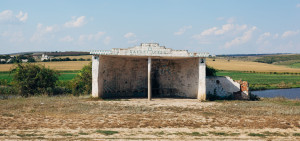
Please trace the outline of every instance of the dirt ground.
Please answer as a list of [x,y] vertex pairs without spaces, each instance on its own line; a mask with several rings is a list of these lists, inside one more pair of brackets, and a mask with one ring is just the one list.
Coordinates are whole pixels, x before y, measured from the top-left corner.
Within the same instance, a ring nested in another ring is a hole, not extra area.
[[259,101],[226,101],[200,102],[195,99],[172,99],[166,98],[149,100],[145,99],[123,99],[103,100],[93,99],[86,97],[75,97],[71,96],[55,97],[38,96],[40,97],[20,98],[16,98],[5,100],[0,100],[0,140],[300,140],[300,100],[289,100],[280,98],[270,99],[266,99]]

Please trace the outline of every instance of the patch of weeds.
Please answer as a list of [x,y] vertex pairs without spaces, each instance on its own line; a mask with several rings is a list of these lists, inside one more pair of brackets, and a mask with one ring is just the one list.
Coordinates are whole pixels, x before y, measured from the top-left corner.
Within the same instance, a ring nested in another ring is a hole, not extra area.
[[266,135],[265,134],[255,133],[249,133],[248,136],[262,137],[266,137]]
[[209,132],[209,133],[214,135],[217,136],[237,136],[241,134],[239,133],[233,133],[219,132]]
[[158,136],[166,134],[162,131],[160,132],[155,132],[154,135],[158,135]]
[[173,134],[178,135],[183,135],[196,136],[207,136],[207,134],[205,133],[194,132],[190,133],[186,132],[177,132]]
[[100,133],[104,135],[111,135],[119,133],[118,131],[102,130],[96,130],[97,133]]
[[262,133],[265,134],[267,136],[288,136],[288,134],[286,133],[272,132],[267,131]]
[[88,133],[82,132],[77,133],[80,135],[88,135]]
[[0,133],[0,136],[6,136],[6,134],[2,133]]
[[8,113],[3,113],[2,116],[9,117],[13,117],[15,115]]
[[21,137],[25,137],[38,136],[37,134],[17,134],[17,136]]
[[293,136],[300,136],[300,133],[294,133]]
[[59,132],[58,135],[63,136],[73,136],[73,134],[64,132]]
[[216,114],[215,113],[209,112],[202,112],[203,115],[211,116]]

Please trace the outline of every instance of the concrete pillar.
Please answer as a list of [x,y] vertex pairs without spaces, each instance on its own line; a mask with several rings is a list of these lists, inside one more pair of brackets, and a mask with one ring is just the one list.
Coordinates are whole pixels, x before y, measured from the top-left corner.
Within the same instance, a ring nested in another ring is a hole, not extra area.
[[93,55],[92,58],[92,97],[99,97],[99,89],[98,85],[99,79],[98,74],[99,76],[99,56],[97,55]]
[[197,99],[201,101],[205,101],[206,99],[206,67],[205,58],[199,58],[199,73],[198,94]]
[[148,99],[150,102],[152,94],[151,93],[151,57],[148,57]]

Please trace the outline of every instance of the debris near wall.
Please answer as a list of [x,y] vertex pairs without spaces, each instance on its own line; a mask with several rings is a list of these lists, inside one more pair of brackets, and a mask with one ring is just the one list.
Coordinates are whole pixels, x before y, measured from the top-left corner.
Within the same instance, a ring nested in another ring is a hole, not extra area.
[[214,97],[227,98],[239,100],[245,100],[249,99],[249,90],[248,83],[247,81],[243,81],[241,80],[235,81],[231,78],[227,76],[207,76],[206,79],[206,85],[207,95],[213,95]]
[[248,100],[249,98],[249,86],[247,81],[237,80],[239,81],[234,81],[240,84],[240,91],[238,92],[233,93],[234,97],[234,99],[243,100]]

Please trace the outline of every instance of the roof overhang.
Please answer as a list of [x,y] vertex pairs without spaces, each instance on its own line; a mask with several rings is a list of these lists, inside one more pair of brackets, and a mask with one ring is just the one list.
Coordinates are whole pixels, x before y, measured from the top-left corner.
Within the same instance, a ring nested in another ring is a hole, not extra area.
[[163,47],[165,46],[159,46],[159,44],[157,43],[142,43],[141,46],[137,46],[126,49],[118,48],[114,48],[111,50],[93,50],[89,53],[91,54],[98,55],[103,55],[122,56],[134,56],[139,57],[137,56],[144,57],[148,57],[150,56],[159,57],[166,58],[164,57],[171,58],[179,57],[181,58],[200,57],[209,57],[209,53],[191,53],[186,50],[175,50],[168,48]]

